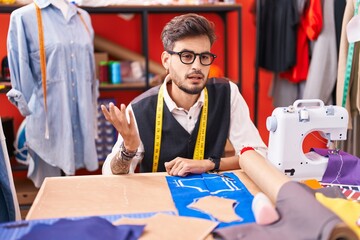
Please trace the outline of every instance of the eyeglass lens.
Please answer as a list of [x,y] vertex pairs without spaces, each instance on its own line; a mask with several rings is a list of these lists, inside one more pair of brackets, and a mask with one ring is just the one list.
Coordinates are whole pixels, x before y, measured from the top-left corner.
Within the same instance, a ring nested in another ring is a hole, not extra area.
[[210,53],[204,53],[196,54],[192,52],[189,52],[185,51],[180,53],[180,57],[181,61],[185,64],[190,64],[194,62],[196,57],[196,55],[198,55],[200,59],[201,64],[206,65],[210,65],[213,61],[215,56]]

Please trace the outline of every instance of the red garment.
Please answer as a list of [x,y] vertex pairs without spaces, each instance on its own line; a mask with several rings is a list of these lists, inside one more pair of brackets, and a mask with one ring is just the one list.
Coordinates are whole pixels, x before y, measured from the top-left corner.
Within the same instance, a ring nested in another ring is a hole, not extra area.
[[297,51],[296,62],[295,66],[286,72],[280,73],[280,77],[287,79],[292,82],[297,83],[306,80],[309,66],[309,47],[308,40],[316,40],[321,32],[323,24],[323,20],[321,4],[321,0],[310,0],[308,6],[305,10],[304,14],[301,16],[300,25],[298,29],[297,44]]

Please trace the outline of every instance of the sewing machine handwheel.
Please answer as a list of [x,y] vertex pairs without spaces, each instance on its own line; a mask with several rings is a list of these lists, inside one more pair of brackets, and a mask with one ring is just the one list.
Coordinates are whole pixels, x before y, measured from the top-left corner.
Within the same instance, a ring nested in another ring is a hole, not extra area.
[[324,107],[324,102],[322,100],[318,99],[298,99],[300,100],[296,100],[293,105],[296,108],[298,108],[306,106],[311,107],[309,106],[313,107],[317,107],[316,106],[320,107]]
[[266,126],[268,131],[275,132],[277,128],[277,120],[275,116],[269,116],[266,121]]

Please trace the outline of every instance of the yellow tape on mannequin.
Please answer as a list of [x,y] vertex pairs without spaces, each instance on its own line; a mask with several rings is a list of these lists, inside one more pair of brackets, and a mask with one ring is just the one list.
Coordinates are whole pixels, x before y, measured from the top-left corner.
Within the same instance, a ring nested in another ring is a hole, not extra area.
[[42,82],[43,94],[44,101],[45,115],[45,138],[49,140],[48,114],[47,103],[47,91],[46,82],[47,78],[46,73],[46,60],[44,42],[44,35],[43,31],[42,20],[41,11],[39,7],[34,3],[35,5],[37,17],[38,33],[39,42],[40,62]]

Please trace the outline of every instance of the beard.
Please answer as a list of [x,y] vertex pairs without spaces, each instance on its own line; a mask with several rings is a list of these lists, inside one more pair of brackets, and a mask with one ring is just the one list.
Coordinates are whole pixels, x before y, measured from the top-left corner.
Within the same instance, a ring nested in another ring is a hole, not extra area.
[[180,81],[178,77],[172,78],[173,83],[175,83],[178,87],[179,89],[188,94],[195,95],[200,94],[201,92],[205,87],[205,86],[207,79],[201,71],[195,71],[193,72],[185,75],[184,78],[185,79],[189,78],[192,74],[198,74],[202,75],[203,80],[203,84],[196,85],[192,85],[190,86],[186,85],[186,81]]
[[203,89],[204,89],[205,85],[195,87],[191,88],[181,85],[179,86],[178,84],[179,89],[180,89],[186,93],[188,94],[195,95],[200,94]]

